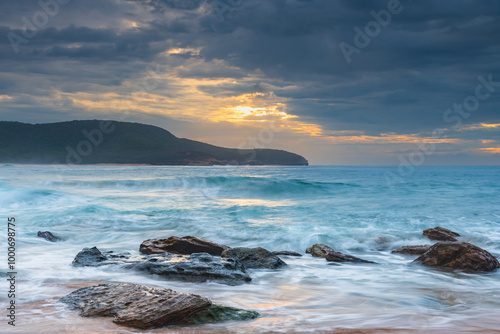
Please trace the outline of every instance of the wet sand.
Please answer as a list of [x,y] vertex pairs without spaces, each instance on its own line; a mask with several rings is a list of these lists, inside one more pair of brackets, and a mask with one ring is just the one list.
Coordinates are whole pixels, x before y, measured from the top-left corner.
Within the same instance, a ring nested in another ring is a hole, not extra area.
[[[419,329],[405,328],[348,328],[336,327],[333,323],[323,324],[319,323],[313,328],[284,328],[282,322],[277,330],[272,327],[272,319],[261,318],[248,322],[230,322],[215,324],[189,326],[172,326],[148,330],[141,330],[119,326],[113,323],[111,318],[100,317],[96,318],[88,318],[80,317],[77,312],[68,310],[64,304],[58,304],[58,299],[70,292],[78,289],[103,283],[102,281],[89,281],[87,282],[73,282],[65,284],[52,284],[53,287],[60,288],[61,294],[46,300],[19,305],[15,327],[8,326],[6,333],[27,334],[51,334],[55,333],[88,334],[158,334],[162,333],[183,334],[215,334],[266,333],[272,334],[285,333],[351,334],[376,334],[383,333],[406,334],[420,333],[439,334],[470,333],[500,333],[500,330],[483,328],[469,328],[460,324],[453,328],[443,328],[435,329],[428,326]],[[485,323],[491,322],[493,319],[486,319]],[[0,333],[5,333],[1,329]]]

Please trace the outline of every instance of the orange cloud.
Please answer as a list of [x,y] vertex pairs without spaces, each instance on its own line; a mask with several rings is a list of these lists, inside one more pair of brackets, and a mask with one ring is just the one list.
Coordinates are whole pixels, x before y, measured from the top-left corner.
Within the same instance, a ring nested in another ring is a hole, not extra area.
[[500,123],[494,124],[481,123],[481,126],[485,128],[500,128]]
[[475,149],[481,153],[494,154],[500,154],[500,147],[490,147],[486,148],[481,148]]

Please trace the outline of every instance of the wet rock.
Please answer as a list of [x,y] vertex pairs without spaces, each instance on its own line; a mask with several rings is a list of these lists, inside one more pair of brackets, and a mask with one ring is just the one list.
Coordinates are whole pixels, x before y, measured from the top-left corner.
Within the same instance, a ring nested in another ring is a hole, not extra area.
[[238,285],[252,280],[245,271],[244,266],[236,260],[232,259],[224,259],[212,256],[206,253],[197,253],[189,255],[181,255],[165,253],[152,255],[133,257],[128,253],[117,254],[106,252],[103,254],[95,247],[91,249],[86,248],[79,253],[73,262],[73,266],[91,266],[114,265],[118,266],[124,269],[141,271],[162,276],[168,279],[192,282],[199,282],[214,281],[230,285]]
[[425,253],[432,245],[414,245],[410,246],[403,246],[396,250],[393,250],[392,253],[396,253],[412,255],[420,255]]
[[223,251],[230,248],[227,246],[218,244],[211,241],[191,236],[185,236],[181,238],[173,236],[166,239],[149,239],[144,241],[140,246],[140,252],[144,254],[158,254],[167,252],[170,253],[187,255],[195,253],[208,253],[212,255],[220,256]]
[[193,294],[180,293],[169,289],[155,288],[137,284],[102,284],[100,285],[79,289],[60,299],[60,301],[66,304],[72,309],[80,311],[80,315],[86,317],[113,317],[113,322],[119,325],[141,329],[154,328],[177,324],[196,324],[229,320],[240,320],[257,318],[258,313],[211,303],[209,299]]
[[326,260],[330,262],[349,262],[370,263],[374,263],[376,262],[366,260],[352,256],[343,254],[338,252],[331,252],[326,256]]
[[310,254],[314,257],[321,257],[326,258],[327,254],[331,252],[336,252],[332,248],[324,244],[314,244],[314,245],[306,249],[306,253]]
[[247,268],[257,268],[276,269],[283,266],[286,266],[286,263],[277,256],[271,252],[261,247],[253,248],[237,247],[239,248],[232,248],[224,251],[221,255],[224,258],[230,258],[235,259],[243,264]]
[[212,256],[206,253],[197,253],[187,256],[183,255],[163,254],[148,257],[143,261],[131,265],[127,268],[144,271],[174,280],[179,280],[191,282],[198,282],[215,281],[230,285],[237,285],[252,281],[250,277],[245,271],[245,267],[240,263],[233,259],[224,259]]
[[457,237],[461,236],[457,233],[452,231],[445,228],[440,227],[437,227],[433,228],[427,229],[423,231],[423,235],[426,236],[431,240],[446,241],[457,241],[456,237]]
[[96,246],[91,248],[85,248],[77,254],[75,258],[71,264],[76,267],[91,266],[95,266],[101,264],[108,259],[107,257],[101,253],[101,252]]
[[51,242],[56,242],[61,240],[62,239],[52,234],[51,232],[47,231],[41,232],[43,231],[38,231],[37,236]]
[[446,268],[459,269],[469,272],[492,271],[500,267],[500,263],[492,254],[481,248],[466,242],[439,242],[432,246],[423,254],[414,261],[425,265]]
[[321,257],[325,258],[328,262],[348,262],[369,263],[374,263],[374,262],[366,260],[361,259],[353,256],[343,254],[335,251],[330,247],[324,244],[316,244],[306,250],[306,253],[310,253],[313,257]]
[[231,321],[239,320],[237,321],[256,319],[259,315],[259,313],[255,311],[244,310],[236,308],[224,306],[219,304],[213,304],[206,310],[196,314],[187,321],[188,324],[198,324],[219,322],[233,320]]
[[274,251],[272,252],[274,255],[281,256],[295,256],[300,257],[303,255],[301,254],[296,252],[290,251]]

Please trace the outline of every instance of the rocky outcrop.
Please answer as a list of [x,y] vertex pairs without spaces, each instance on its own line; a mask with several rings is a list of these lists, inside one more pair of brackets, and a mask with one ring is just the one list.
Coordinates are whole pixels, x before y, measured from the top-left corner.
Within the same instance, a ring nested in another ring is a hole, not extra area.
[[60,301],[66,304],[72,309],[80,311],[80,315],[86,317],[113,317],[113,322],[119,325],[141,329],[155,328],[170,325],[215,322],[229,320],[255,319],[259,313],[227,307],[213,303],[208,299],[197,295],[181,293],[168,289],[156,288],[135,284],[102,284],[100,285],[79,289],[60,299]]
[[295,256],[300,257],[303,255],[301,254],[296,252],[290,251],[272,251],[273,254],[279,256]]
[[445,241],[457,241],[457,239],[455,239],[461,235],[457,233],[442,227],[436,227],[434,228],[427,229],[423,231],[423,235],[428,237],[430,240]]
[[196,237],[191,236],[177,237],[173,236],[166,239],[149,239],[144,241],[140,246],[140,252],[144,254],[158,254],[167,252],[176,254],[189,255],[195,253],[208,253],[212,255],[220,256],[223,251],[230,248],[227,246],[218,244],[211,241]]
[[260,247],[254,248],[249,248],[239,247],[237,248],[232,248],[224,251],[221,255],[224,258],[231,258],[236,260],[240,262],[247,268],[257,268],[276,269],[286,265],[286,263],[277,256],[271,252],[265,249]]
[[110,265],[119,266],[124,269],[142,271],[162,276],[168,279],[185,281],[190,282],[199,282],[214,281],[230,285],[236,285],[251,281],[251,279],[245,271],[244,266],[236,260],[232,259],[224,259],[212,256],[206,253],[196,253],[189,255],[181,255],[165,253],[153,255],[133,257],[129,253],[116,254],[109,252],[102,253],[98,248],[94,247],[90,249],[86,248],[77,254],[73,262],[73,266],[95,266]]
[[352,256],[343,254],[335,251],[330,247],[324,244],[316,244],[306,250],[306,253],[308,253],[315,257],[321,257],[325,258],[328,262],[348,262],[369,263],[373,263],[375,262],[365,260]]
[[403,246],[398,249],[392,251],[392,253],[397,253],[411,255],[420,255],[425,253],[432,245],[414,245],[410,246]]
[[425,265],[445,268],[460,269],[468,272],[491,271],[500,268],[500,263],[492,254],[481,248],[466,242],[440,242],[430,247],[424,254],[423,254],[414,261]]
[[56,242],[61,240],[62,239],[58,237],[51,233],[52,232],[47,231],[41,232],[43,231],[38,231],[37,236],[51,242]]

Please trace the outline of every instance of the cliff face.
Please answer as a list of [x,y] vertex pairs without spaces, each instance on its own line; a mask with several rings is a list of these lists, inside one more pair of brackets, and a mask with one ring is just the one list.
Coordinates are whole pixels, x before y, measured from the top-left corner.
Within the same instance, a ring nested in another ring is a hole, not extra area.
[[29,124],[17,122],[0,122],[0,163],[79,164],[114,163],[121,164],[188,165],[308,165],[307,160],[302,156],[282,150],[264,149],[229,149],[187,139],[178,138],[166,130],[155,126],[125,122],[92,120],[42,124]]

